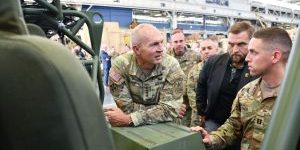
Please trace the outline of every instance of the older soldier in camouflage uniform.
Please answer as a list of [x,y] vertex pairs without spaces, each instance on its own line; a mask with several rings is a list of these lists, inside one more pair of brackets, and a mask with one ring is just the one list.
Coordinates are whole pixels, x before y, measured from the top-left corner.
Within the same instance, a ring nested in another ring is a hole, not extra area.
[[249,51],[246,60],[248,63],[251,75],[259,75],[261,77],[249,83],[240,90],[233,104],[230,118],[219,128],[209,134],[201,127],[193,127],[192,130],[197,131],[201,131],[204,137],[203,142],[208,146],[218,147],[223,147],[227,144],[231,143],[235,138],[242,138],[241,149],[245,150],[249,149],[253,150],[260,149],[264,136],[266,130],[271,117],[273,107],[279,91],[280,84],[283,79],[286,65],[292,44],[292,42],[288,34],[285,30],[277,28],[265,28],[267,29],[262,29],[254,33],[253,37],[250,41],[248,49]]
[[204,39],[200,44],[200,49],[199,49],[201,56],[203,59],[203,61],[195,65],[192,68],[188,74],[187,85],[187,93],[190,106],[192,110],[191,118],[191,122],[190,124],[191,126],[195,126],[200,125],[200,121],[197,113],[196,100],[196,95],[195,90],[196,92],[197,81],[199,77],[199,75],[202,69],[202,67],[205,62],[209,57],[218,53],[218,44],[217,42],[210,39]]
[[[172,49],[170,50],[168,50],[168,54],[176,58],[179,63],[181,68],[185,74],[184,78],[187,80],[187,77],[190,70],[193,66],[201,61],[200,55],[197,52],[190,49],[186,47],[184,32],[183,34],[182,30],[175,30],[172,34],[171,39],[171,43]],[[182,125],[190,126],[191,118],[191,108],[189,104],[188,97],[186,92],[186,88],[185,86],[184,103],[185,104],[187,109],[186,114],[183,119]]]
[[172,57],[163,53],[163,37],[160,31],[150,24],[139,24],[132,32],[132,40],[133,50],[132,52],[128,52],[117,57],[114,61],[111,68],[109,78],[109,87],[112,95],[118,107],[119,108],[108,109],[105,113],[112,126],[128,126],[132,125],[137,126],[147,124],[154,124],[162,122],[174,121],[179,113],[179,107],[183,100],[182,98],[183,94],[184,74],[180,67],[179,63]]

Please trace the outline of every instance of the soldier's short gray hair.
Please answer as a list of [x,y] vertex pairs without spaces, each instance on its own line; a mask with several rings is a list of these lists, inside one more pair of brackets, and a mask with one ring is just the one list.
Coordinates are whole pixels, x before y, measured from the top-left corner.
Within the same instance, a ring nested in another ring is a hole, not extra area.
[[131,33],[131,38],[132,46],[136,46],[141,43],[144,39],[144,36],[142,36],[149,33],[146,33],[150,30],[148,29],[152,29],[159,30],[156,27],[151,24],[149,24],[143,23],[145,24],[140,24],[133,29]]
[[219,41],[209,38],[204,39],[203,41],[201,41],[200,45],[201,47],[201,43],[205,41],[211,41],[213,43],[213,47],[214,45],[216,49],[217,48],[219,47],[218,42]]

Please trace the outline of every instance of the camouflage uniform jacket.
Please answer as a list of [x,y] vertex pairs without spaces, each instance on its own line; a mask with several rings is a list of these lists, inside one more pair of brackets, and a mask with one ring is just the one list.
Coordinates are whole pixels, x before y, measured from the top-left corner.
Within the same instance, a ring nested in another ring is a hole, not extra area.
[[262,95],[263,91],[262,91],[260,86],[262,79],[258,78],[244,86],[238,93],[236,98],[234,101],[231,112],[231,115],[223,125],[217,130],[210,133],[210,137],[212,141],[213,147],[223,147],[227,144],[231,143],[235,138],[241,138],[241,150],[259,150],[264,137],[264,134],[266,130],[271,117],[273,105],[278,94],[278,88],[274,90],[270,93],[266,95]]
[[196,52],[192,50],[185,47],[186,52],[181,56],[176,56],[174,50],[172,49],[173,50],[168,50],[168,54],[172,56],[177,59],[177,60],[179,63],[181,68],[185,74],[187,78],[187,76],[192,67],[198,63],[202,61],[201,60],[200,54],[199,54]]
[[197,81],[199,78],[200,71],[201,71],[203,66],[203,62],[201,62],[192,67],[192,68],[188,74],[187,85],[187,93],[190,106],[192,108],[191,121],[191,126],[195,126],[200,125],[200,123],[198,117],[196,103],[196,92]]
[[131,118],[135,126],[146,124],[152,124],[169,121],[174,121],[178,114],[180,104],[182,103],[184,74],[176,60],[172,57],[166,54],[163,55],[161,64],[155,66],[155,69],[148,76],[144,76],[137,63],[133,52],[128,52],[121,55],[115,59],[110,70],[109,81],[109,85],[111,93],[118,107],[131,116]]

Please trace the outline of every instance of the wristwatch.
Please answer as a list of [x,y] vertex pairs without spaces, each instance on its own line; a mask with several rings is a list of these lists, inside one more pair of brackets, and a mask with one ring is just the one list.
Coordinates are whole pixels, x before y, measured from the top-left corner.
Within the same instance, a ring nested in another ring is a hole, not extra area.
[[131,116],[128,124],[128,126],[133,127],[134,125],[133,120],[132,122]]

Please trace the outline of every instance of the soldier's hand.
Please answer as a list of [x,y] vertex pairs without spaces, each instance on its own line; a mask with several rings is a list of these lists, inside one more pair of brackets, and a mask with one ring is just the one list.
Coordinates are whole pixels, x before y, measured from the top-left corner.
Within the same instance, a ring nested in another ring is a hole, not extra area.
[[200,132],[202,136],[202,140],[206,147],[208,147],[212,146],[212,142],[207,131],[201,127],[199,126],[195,126],[197,127],[191,127],[191,130],[196,132]]
[[105,111],[105,115],[112,126],[128,126],[131,121],[130,115],[125,114],[122,110],[117,107],[113,107],[115,108],[106,109]]
[[178,116],[178,118],[182,118],[181,119],[184,117],[186,110],[186,105],[182,103],[180,106]]

